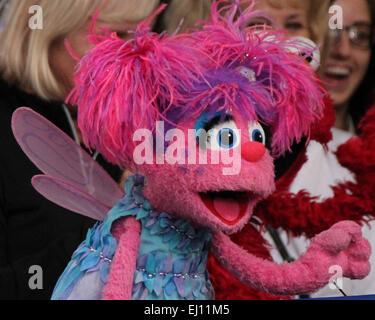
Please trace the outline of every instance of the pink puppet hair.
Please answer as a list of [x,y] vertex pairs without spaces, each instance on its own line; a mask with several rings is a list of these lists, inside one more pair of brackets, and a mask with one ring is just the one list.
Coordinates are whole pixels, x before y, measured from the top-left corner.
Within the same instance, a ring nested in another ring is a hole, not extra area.
[[[201,78],[201,53],[192,46],[187,35],[179,35],[169,36],[164,33],[160,35],[150,31],[149,20],[139,24],[132,39],[128,40],[121,39],[114,33],[107,32],[103,35],[90,34],[89,40],[96,45],[79,63],[75,78],[75,87],[67,99],[67,102],[78,106],[79,110],[78,120],[85,144],[89,147],[97,149],[111,162],[118,165],[128,167],[132,164],[132,152],[134,147],[133,134],[138,129],[148,129],[153,131],[157,120],[169,120],[164,116],[173,105],[185,104],[186,96],[196,79]],[[163,6],[157,10],[156,14],[162,10]]]
[[[248,113],[251,119],[255,113],[272,127],[272,148],[274,156],[279,156],[289,149],[294,140],[298,142],[304,137],[309,137],[311,125],[321,118],[324,107],[324,97],[326,93],[320,81],[316,76],[314,70],[305,62],[304,58],[290,52],[290,48],[304,49],[304,44],[297,41],[292,41],[284,36],[284,32],[273,30],[265,26],[258,26],[248,27],[249,20],[261,16],[260,11],[254,11],[255,2],[251,0],[243,1],[234,1],[222,0],[213,2],[210,22],[202,22],[202,30],[193,33],[197,44],[217,68],[236,68],[243,66],[253,71],[256,79],[247,87],[248,95],[254,97],[250,100],[242,99],[242,114],[246,117]],[[241,7],[244,3],[249,5],[243,11]],[[199,99],[205,99],[203,94]],[[207,91],[206,95],[211,94]]]
[[[284,49],[291,46],[282,33],[264,28],[259,32],[246,28],[246,21],[260,14],[253,10],[253,1],[244,1],[251,5],[241,13],[239,0],[218,9],[220,4],[225,4],[229,1],[213,1],[211,21],[203,23],[203,30],[186,34],[169,36],[152,33],[147,22],[140,24],[134,34],[133,39],[126,41],[108,32],[103,36],[90,35],[90,41],[97,45],[80,61],[75,80],[76,86],[68,98],[68,102],[79,107],[79,123],[86,145],[98,149],[111,163],[131,168],[134,143],[132,139],[135,131],[140,128],[154,131],[156,121],[163,120],[178,126],[182,115],[194,120],[210,107],[220,111],[229,111],[236,109],[245,119],[254,120],[260,119],[271,126],[273,135],[272,144],[273,153],[277,156],[288,150],[293,141],[309,135],[310,126],[322,113],[324,92],[311,67],[304,63],[303,59]],[[237,71],[240,66],[253,70],[256,77],[255,81],[249,81]]]

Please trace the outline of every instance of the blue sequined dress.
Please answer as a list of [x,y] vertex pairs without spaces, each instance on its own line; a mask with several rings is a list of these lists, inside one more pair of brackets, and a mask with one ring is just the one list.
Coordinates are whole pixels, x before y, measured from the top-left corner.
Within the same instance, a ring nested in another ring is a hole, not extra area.
[[136,300],[141,299],[157,300],[162,299],[172,300],[183,299],[214,299],[214,294],[206,268],[207,254],[213,236],[207,228],[195,229],[189,221],[173,219],[170,215],[153,211],[149,203],[142,195],[144,177],[137,175],[129,178],[125,184],[126,195],[109,211],[105,220],[88,231],[86,239],[73,254],[72,259],[58,281],[52,296],[52,300],[61,299],[100,299],[118,244],[117,240],[110,233],[112,224],[121,217],[132,216],[141,221],[142,228],[140,242],[140,247],[134,276],[132,298]]

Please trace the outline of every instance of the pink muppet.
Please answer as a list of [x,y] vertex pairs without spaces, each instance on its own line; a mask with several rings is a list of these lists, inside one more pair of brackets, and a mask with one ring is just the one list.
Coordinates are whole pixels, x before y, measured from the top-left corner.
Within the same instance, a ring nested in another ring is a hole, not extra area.
[[[281,265],[255,257],[232,242],[227,235],[239,231],[251,218],[255,205],[274,191],[273,157],[284,153],[294,141],[307,134],[312,122],[319,120],[322,111],[324,92],[311,67],[289,47],[303,50],[303,43],[287,41],[282,34],[263,28],[246,28],[246,20],[257,15],[252,6],[240,13],[238,3],[227,5],[225,1],[220,12],[217,1],[213,4],[211,21],[204,23],[202,30],[180,35],[158,35],[150,32],[147,23],[140,24],[131,40],[125,41],[112,34],[90,37],[97,45],[81,60],[76,77],[76,87],[68,99],[71,104],[78,105],[80,126],[86,145],[97,150],[113,163],[136,172],[126,181],[125,194],[103,217],[103,221],[90,230],[86,239],[73,255],[72,259],[55,288],[53,299],[214,299],[214,293],[205,267],[208,249],[212,251],[227,268],[242,281],[260,290],[287,295],[309,293],[326,285],[331,278],[330,267],[340,265],[345,277],[361,279],[369,273],[370,245],[362,237],[360,227],[353,222],[345,221],[316,236],[305,254],[295,262]],[[157,136],[166,134],[155,129],[159,120],[172,132],[164,145],[156,145]],[[145,128],[153,134],[136,141],[134,134]],[[133,158],[140,145],[144,145],[143,163]],[[193,145],[188,130],[195,132]],[[146,146],[153,146],[150,154]]]

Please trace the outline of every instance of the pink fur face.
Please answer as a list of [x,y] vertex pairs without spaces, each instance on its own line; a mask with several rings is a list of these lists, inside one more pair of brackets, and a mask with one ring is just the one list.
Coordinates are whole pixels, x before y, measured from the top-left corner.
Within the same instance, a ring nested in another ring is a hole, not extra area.
[[[233,147],[228,149],[220,147],[220,143],[213,141],[205,148],[196,141],[196,164],[188,163],[188,154],[195,151],[187,150],[190,146],[186,141],[178,147],[171,142],[164,153],[169,154],[170,148],[180,149],[181,154],[186,154],[185,164],[172,164],[168,163],[156,165],[145,164],[138,167],[139,172],[146,177],[145,195],[154,209],[176,215],[177,217],[193,221],[196,225],[206,227],[218,231],[224,231],[228,233],[236,232],[246,224],[250,218],[256,203],[271,193],[274,188],[274,179],[273,160],[265,145],[265,139],[261,142],[254,141],[254,132],[258,133],[259,124],[252,121],[248,122],[243,120],[240,114],[235,114],[229,119],[224,119],[212,126],[213,131],[218,130],[206,140],[211,140],[219,137],[221,131],[225,134],[227,129],[233,130]],[[179,128],[187,138],[189,129],[194,129],[197,119],[179,124]],[[229,167],[228,162],[217,156],[224,150],[234,159]],[[205,154],[207,154],[207,164],[198,164]],[[230,174],[225,174],[225,169],[232,169]],[[221,159],[215,163],[213,159]]]

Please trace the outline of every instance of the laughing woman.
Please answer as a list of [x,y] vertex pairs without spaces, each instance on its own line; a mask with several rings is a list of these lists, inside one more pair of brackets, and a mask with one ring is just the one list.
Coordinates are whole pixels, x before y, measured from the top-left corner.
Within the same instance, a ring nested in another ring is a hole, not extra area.
[[333,3],[342,8],[344,25],[343,30],[330,30],[328,39],[329,49],[327,61],[322,73],[322,77],[327,87],[328,92],[333,100],[336,112],[336,128],[354,133],[360,120],[374,101],[375,89],[374,75],[375,69],[374,35],[375,23],[375,1],[371,0],[359,0],[355,2],[346,0],[338,0]]

